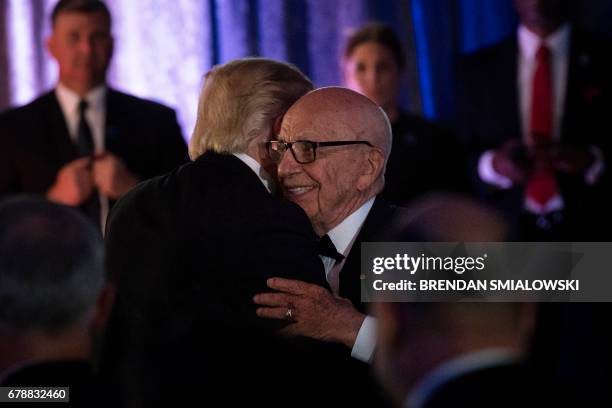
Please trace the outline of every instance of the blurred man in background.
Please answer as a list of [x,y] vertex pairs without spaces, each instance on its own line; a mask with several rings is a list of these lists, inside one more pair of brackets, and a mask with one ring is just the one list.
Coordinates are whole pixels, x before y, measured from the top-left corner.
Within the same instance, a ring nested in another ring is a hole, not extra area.
[[610,211],[605,192],[608,177],[605,168],[610,142],[610,126],[609,113],[612,109],[612,61],[609,44],[582,31],[571,23],[571,0],[514,0],[520,23],[515,36],[466,57],[461,64],[458,81],[458,110],[459,130],[471,157],[470,172],[473,183],[481,197],[503,211],[511,224],[516,226],[516,238],[527,241],[609,240]]
[[0,195],[24,192],[38,193],[55,202],[82,208],[91,220],[103,228],[110,205],[141,180],[166,172],[187,160],[187,150],[173,111],[167,107],[113,90],[106,85],[106,77],[114,46],[111,31],[111,15],[105,4],[98,0],[60,0],[51,14],[52,32],[47,41],[48,50],[58,64],[58,82],[56,88],[23,107],[8,111],[0,115]]

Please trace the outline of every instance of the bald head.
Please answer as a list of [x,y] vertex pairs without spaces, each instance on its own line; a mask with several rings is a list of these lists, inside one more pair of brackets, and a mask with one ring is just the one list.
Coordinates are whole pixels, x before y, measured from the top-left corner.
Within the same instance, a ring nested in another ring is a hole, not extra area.
[[[278,161],[279,181],[287,197],[302,207],[309,217],[317,233],[323,235],[336,226],[370,199],[380,192],[384,185],[384,171],[391,147],[391,128],[385,113],[365,96],[344,88],[330,87],[313,91],[300,98],[289,110],[283,119],[279,140],[286,142],[292,153],[285,152]],[[303,156],[305,148],[310,154],[307,159]]]
[[290,126],[305,120],[315,119],[323,127],[340,136],[345,140],[361,140],[368,141],[381,150],[387,159],[390,153],[392,136],[390,123],[383,110],[367,97],[349,89],[340,87],[325,87],[310,92],[297,101],[287,112],[282,126]]

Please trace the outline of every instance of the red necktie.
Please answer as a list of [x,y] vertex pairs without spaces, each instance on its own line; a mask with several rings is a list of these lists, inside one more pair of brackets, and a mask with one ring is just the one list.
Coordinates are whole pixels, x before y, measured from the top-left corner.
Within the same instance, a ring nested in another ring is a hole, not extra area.
[[[536,69],[533,77],[530,125],[530,135],[532,144],[536,147],[550,143],[552,139],[553,117],[553,93],[551,75],[550,51],[545,45],[541,45],[536,54]],[[556,177],[553,169],[548,167],[541,168],[537,168],[528,181],[526,189],[527,196],[536,203],[541,206],[545,206],[547,202],[558,194],[558,189]]]

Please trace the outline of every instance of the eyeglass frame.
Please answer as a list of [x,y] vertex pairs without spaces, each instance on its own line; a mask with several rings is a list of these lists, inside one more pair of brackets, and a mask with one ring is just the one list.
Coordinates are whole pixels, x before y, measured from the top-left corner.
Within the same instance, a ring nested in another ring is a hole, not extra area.
[[[349,145],[366,145],[370,147],[377,148],[368,141],[338,141],[318,142],[306,140],[299,140],[292,142],[286,142],[277,140],[265,142],[266,150],[270,158],[271,146],[274,144],[281,144],[285,146],[285,151],[284,149],[283,154],[288,150],[290,150],[293,157],[297,163],[302,164],[307,164],[312,163],[316,160],[316,156],[317,148],[322,147],[327,147]],[[298,160],[292,146],[296,143],[305,143],[309,144],[312,148],[313,152],[313,157],[312,161],[307,161],[305,162]],[[282,156],[278,161],[282,160]]]

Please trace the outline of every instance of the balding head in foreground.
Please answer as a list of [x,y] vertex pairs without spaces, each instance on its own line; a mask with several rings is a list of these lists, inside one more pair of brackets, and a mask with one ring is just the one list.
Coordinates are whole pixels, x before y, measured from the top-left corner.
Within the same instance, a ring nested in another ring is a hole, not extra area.
[[[378,337],[376,363],[378,377],[397,403],[421,407],[446,406],[447,398],[455,399],[455,406],[520,406],[526,392],[526,371],[522,364],[532,338],[536,315],[536,305],[532,303],[424,302],[403,302],[391,303],[382,302],[371,304],[378,319]],[[469,198],[456,195],[430,195],[413,204],[403,216],[394,222],[394,227],[404,231],[398,237],[403,241],[442,242],[494,242],[506,240],[508,228],[499,215]],[[471,385],[483,388],[478,394],[470,395]]]

